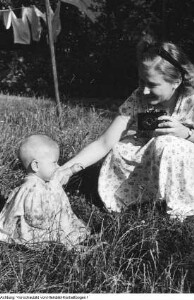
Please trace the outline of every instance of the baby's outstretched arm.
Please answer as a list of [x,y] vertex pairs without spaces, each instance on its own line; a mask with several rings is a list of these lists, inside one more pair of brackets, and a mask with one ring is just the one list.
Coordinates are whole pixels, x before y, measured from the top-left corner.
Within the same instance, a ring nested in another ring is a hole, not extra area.
[[84,169],[82,165],[77,163],[70,167],[66,169],[58,168],[55,172],[52,178],[53,180],[57,180],[61,185],[65,185],[69,180],[71,176],[75,174]]

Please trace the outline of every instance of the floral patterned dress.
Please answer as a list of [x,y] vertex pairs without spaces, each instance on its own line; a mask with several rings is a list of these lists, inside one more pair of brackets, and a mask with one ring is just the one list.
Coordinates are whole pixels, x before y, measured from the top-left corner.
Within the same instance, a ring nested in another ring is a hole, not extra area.
[[35,175],[30,175],[25,178],[24,182],[21,186],[14,189],[0,215],[0,240],[6,242],[10,243],[14,242],[25,245],[32,248],[39,248],[47,244],[47,242],[55,242],[62,243],[66,246],[67,250],[70,250],[81,242],[90,234],[90,230],[85,225],[73,212],[69,201],[61,185],[55,180],[46,183],[41,179]]
[[[115,211],[120,212],[125,209],[131,204],[141,201],[154,200],[158,201],[165,200],[167,204],[167,212],[173,217],[178,217],[182,220],[186,217],[194,214],[194,143],[187,140],[170,135],[166,135],[155,137],[137,137],[138,135],[131,134],[129,130],[112,149],[105,159],[100,172],[98,189],[102,200],[109,211]],[[194,95],[181,98],[179,98],[173,111],[172,116],[184,124],[194,128]],[[141,99],[138,88],[123,104],[119,109],[121,115],[126,116],[132,116],[133,124],[129,127],[137,129],[137,113],[142,112],[146,110],[146,105]]]

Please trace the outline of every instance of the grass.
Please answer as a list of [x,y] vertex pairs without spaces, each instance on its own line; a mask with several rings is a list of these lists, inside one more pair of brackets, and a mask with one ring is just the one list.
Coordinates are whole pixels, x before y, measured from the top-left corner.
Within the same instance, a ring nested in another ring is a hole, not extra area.
[[[66,187],[73,210],[78,216],[90,225],[94,233],[98,233],[98,237],[94,236],[86,241],[86,245],[95,247],[91,251],[80,253],[73,251],[68,251],[61,245],[52,244],[42,251],[30,250],[20,246],[0,243],[0,262],[1,266],[0,279],[0,293],[7,293],[191,293],[191,271],[184,266],[191,249],[190,240],[190,232],[187,226],[176,220],[170,220],[165,212],[165,207],[157,205],[151,198],[149,203],[133,206],[126,212],[122,214],[110,214],[104,210],[96,191],[99,163],[74,177]],[[17,158],[17,151],[20,140],[25,136],[34,133],[46,133],[56,140],[60,145],[61,151],[60,160],[61,164],[77,153],[81,148],[100,135],[110,122],[112,113],[105,109],[92,106],[88,108],[75,102],[63,104],[62,126],[60,129],[56,113],[55,105],[52,101],[44,99],[30,99],[1,96],[0,101],[0,126],[1,130],[0,145],[1,149],[0,156],[0,177],[1,207],[5,201],[10,191],[21,182],[24,172]]]

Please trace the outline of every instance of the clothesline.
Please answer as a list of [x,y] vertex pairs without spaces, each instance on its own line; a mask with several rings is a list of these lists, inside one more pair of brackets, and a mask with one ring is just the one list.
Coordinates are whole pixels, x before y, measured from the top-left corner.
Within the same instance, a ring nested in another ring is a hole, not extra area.
[[[6,29],[9,29],[12,25],[14,36],[14,43],[25,44],[30,44],[31,40],[38,42],[40,39],[42,31],[42,26],[40,20],[41,17],[46,23],[46,14],[41,12],[35,5],[31,5],[27,7],[23,5],[21,7],[12,9],[10,6],[6,9],[0,10],[0,18],[3,22]],[[55,12],[53,12],[49,2],[49,7],[51,15],[52,23],[52,27],[53,39],[55,43],[61,30],[60,15],[60,7],[61,3],[65,3],[70,4],[77,7],[82,13],[85,13],[92,22],[95,22],[96,16],[89,8],[93,0],[58,0],[57,6]],[[14,10],[18,10],[21,9],[21,17],[19,18],[15,15]],[[31,31],[29,30],[31,26]]]
[[[41,12],[35,5],[32,5],[27,7],[23,6],[21,8],[22,14],[20,18],[17,17],[12,9],[4,10],[0,11],[0,15],[2,15],[2,20],[6,29],[13,28],[14,43],[21,44],[29,44],[33,41],[37,42],[40,40],[42,31],[42,25],[40,21],[40,17],[46,24],[46,14]],[[49,7],[51,15],[52,23],[52,27],[53,39],[55,43],[61,30],[60,17],[60,6],[61,2],[58,0],[57,6],[55,12]]]
[[[59,2],[61,2],[69,4],[75,6],[83,13],[85,13],[92,22],[96,22],[95,21],[97,15],[89,9],[90,6],[92,2],[91,0],[59,0]],[[4,12],[8,12],[12,10],[22,10],[20,9],[25,8],[25,6],[21,6],[23,7],[16,8],[12,8],[10,7],[7,9],[0,10],[0,13]],[[31,7],[33,6],[32,4]]]
[[[11,8],[7,9],[0,10],[0,12],[3,12],[13,10],[21,10],[23,8],[21,7],[17,8],[13,8],[9,7]],[[23,5],[23,7],[24,7],[24,6]]]

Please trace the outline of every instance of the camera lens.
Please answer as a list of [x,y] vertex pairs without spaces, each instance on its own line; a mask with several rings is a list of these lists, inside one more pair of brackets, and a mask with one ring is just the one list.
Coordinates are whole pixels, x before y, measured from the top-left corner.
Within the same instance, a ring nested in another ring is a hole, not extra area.
[[157,127],[157,119],[150,116],[148,116],[148,117],[144,119],[142,123],[145,129],[149,129],[152,128],[152,129]]

